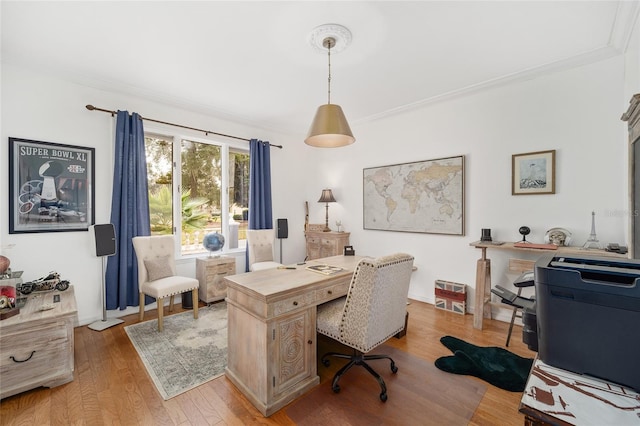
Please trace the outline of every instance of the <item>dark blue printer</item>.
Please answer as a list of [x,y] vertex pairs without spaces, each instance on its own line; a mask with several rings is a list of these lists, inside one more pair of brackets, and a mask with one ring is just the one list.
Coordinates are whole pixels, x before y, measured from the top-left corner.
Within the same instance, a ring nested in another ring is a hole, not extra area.
[[601,257],[579,256],[555,256],[551,254],[541,257],[535,264],[536,311],[538,331],[538,356],[546,364],[581,374],[586,374],[617,383],[640,391],[640,261],[636,260]]

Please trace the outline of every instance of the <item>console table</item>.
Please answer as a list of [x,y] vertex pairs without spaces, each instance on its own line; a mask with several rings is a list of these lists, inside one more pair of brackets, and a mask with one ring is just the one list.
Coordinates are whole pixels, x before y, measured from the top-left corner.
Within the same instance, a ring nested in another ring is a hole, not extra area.
[[[269,416],[319,383],[316,361],[316,309],[317,305],[346,295],[353,272],[362,256],[336,256],[320,259],[289,269],[270,269],[225,277],[227,286],[228,328],[228,359],[225,375],[264,416]],[[323,264],[344,268],[331,276],[307,270],[306,265]]]
[[[74,328],[77,324],[77,307],[74,292],[74,287],[70,286],[66,291],[56,291],[29,294],[26,304],[21,309],[19,314],[7,319],[0,321],[0,390],[0,399],[41,386],[54,387],[73,381],[74,363]],[[47,310],[39,310],[46,304],[53,304],[54,308]],[[54,302],[54,295],[60,295],[60,302]]]
[[306,240],[307,260],[322,258],[333,256],[342,255],[344,247],[345,246],[349,245],[350,232],[338,232],[332,231],[328,232],[308,230],[305,233]]
[[499,244],[490,242],[477,241],[470,243],[470,246],[481,249],[481,257],[477,262],[474,307],[474,320],[473,324],[474,328],[482,330],[483,326],[483,318],[491,318],[491,307],[489,303],[491,298],[491,275],[490,260],[487,256],[487,249],[508,250],[513,252],[544,253],[557,253],[558,256],[566,255],[581,256],[603,256],[625,258],[628,256],[603,250],[593,249],[586,250],[579,247],[569,247],[563,246],[559,247],[555,250],[520,247],[515,247],[513,242],[506,242]]

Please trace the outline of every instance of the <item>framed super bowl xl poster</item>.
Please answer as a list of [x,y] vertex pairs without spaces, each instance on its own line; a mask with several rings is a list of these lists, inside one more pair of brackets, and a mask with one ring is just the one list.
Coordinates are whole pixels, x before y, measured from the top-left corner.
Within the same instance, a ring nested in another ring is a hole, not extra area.
[[9,234],[25,233],[75,231],[86,231],[95,221],[93,184],[95,176],[94,163],[94,148],[90,148],[9,137]]

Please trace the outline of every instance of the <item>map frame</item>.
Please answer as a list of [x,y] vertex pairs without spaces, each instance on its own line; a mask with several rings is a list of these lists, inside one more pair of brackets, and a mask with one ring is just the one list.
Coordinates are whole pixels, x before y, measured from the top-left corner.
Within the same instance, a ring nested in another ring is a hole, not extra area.
[[[464,155],[373,167],[363,169],[363,229],[388,231],[454,235],[465,236],[465,159]],[[411,191],[417,191],[414,198],[410,200],[392,198],[387,192],[388,187],[399,193],[404,193],[407,185]],[[416,178],[415,173],[428,171],[432,167],[433,173],[427,172],[420,176],[420,185],[416,185],[406,178]],[[430,175],[434,174],[442,179],[431,179]],[[386,218],[382,217],[382,209],[386,209]],[[439,201],[429,201],[434,195]],[[444,205],[436,204],[444,200]],[[453,212],[455,216],[447,216]]]

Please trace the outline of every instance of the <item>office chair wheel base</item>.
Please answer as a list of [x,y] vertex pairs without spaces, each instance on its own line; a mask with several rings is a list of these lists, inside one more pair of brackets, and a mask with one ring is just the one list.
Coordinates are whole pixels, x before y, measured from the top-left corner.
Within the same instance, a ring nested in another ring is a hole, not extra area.
[[382,402],[386,402],[388,398],[386,392],[384,392],[380,394],[380,399]]

